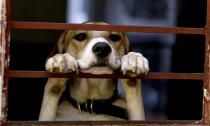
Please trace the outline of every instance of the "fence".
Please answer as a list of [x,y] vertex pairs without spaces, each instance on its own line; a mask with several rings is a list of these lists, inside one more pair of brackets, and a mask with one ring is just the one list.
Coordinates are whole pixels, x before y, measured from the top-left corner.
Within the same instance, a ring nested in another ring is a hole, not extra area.
[[[173,27],[151,27],[129,26],[103,25],[74,24],[59,23],[41,22],[19,22],[11,21],[11,9],[10,5],[12,0],[0,0],[0,11],[1,9],[0,17],[1,21],[0,36],[0,62],[0,84],[2,88],[1,101],[1,124],[10,126],[11,125],[73,125],[77,125],[81,124],[86,125],[126,125],[130,124],[135,125],[194,125],[210,125],[210,0],[207,0],[206,28],[195,28]],[[137,121],[122,121],[94,122],[11,122],[7,120],[7,114],[8,104],[7,106],[8,98],[8,82],[9,78],[18,78],[22,77],[27,78],[41,78],[54,77],[61,78],[59,77],[96,78],[130,78],[130,76],[120,74],[104,75],[95,75],[82,73],[78,74],[73,73],[65,74],[52,74],[42,71],[10,71],[9,69],[10,33],[10,29],[40,29],[63,30],[67,29],[76,30],[87,30],[110,31],[140,32],[157,33],[184,34],[189,34],[204,35],[206,40],[205,56],[204,73],[150,73],[147,75],[141,75],[134,78],[149,79],[182,79],[203,80],[204,84],[203,110],[203,119],[199,121],[161,121],[157,122]]]

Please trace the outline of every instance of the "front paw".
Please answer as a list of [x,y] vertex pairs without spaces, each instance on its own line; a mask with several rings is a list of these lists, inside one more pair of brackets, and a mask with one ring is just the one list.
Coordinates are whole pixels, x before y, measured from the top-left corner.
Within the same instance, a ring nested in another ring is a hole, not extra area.
[[75,58],[70,55],[71,54],[66,53],[64,54],[57,54],[54,56],[48,59],[45,66],[47,71],[51,73],[67,73],[76,71],[78,74],[78,66],[76,61]]
[[147,74],[149,70],[149,65],[148,61],[142,54],[133,52],[132,52],[128,53],[129,54],[123,56],[121,59],[121,71],[122,71],[124,75],[128,73],[140,75],[138,74]]

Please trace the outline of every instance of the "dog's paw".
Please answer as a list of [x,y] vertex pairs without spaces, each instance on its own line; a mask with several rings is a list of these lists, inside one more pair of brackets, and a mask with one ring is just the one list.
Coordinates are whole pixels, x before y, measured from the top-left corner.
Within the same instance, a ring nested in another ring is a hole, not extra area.
[[121,70],[125,76],[125,74],[135,74],[137,75],[142,74],[147,74],[149,70],[149,65],[148,61],[142,54],[133,52],[132,52],[128,53],[129,54],[123,56],[121,59]]
[[66,53],[64,54],[57,54],[54,56],[48,59],[45,66],[47,71],[51,73],[67,73],[76,71],[78,74],[78,66],[76,61],[75,58],[70,55],[71,54]]

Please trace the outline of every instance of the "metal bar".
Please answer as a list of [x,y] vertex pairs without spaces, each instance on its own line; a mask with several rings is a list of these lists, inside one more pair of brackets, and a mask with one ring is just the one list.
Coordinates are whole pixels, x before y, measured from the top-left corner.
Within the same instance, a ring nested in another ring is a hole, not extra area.
[[8,76],[11,78],[49,78],[47,77],[54,78],[129,78],[134,77],[132,78],[147,79],[180,79],[197,80],[203,80],[204,78],[204,73],[150,73],[147,75],[140,75],[135,77],[131,75],[132,76],[126,75],[124,75],[120,73],[112,74],[95,75],[87,73],[83,73],[75,74],[77,73],[59,74],[54,74],[48,73],[44,71],[9,71]]
[[61,23],[43,22],[20,22],[12,21],[10,22],[11,28],[18,29],[42,29],[61,30],[70,30],[68,29],[75,30],[89,30],[108,31],[117,31],[132,32],[136,32],[155,33],[160,33],[177,34],[192,34],[205,35],[205,28],[193,28],[175,27],[150,27],[138,26],[112,25],[101,25],[83,24],[73,24]]
[[57,126],[76,125],[132,125],[136,126],[136,125],[140,126],[141,125],[146,126],[150,126],[150,125],[154,126],[158,126],[162,125],[166,126],[171,125],[169,124],[176,126],[174,125],[185,126],[194,126],[194,125],[198,126],[202,126],[201,122],[199,121],[146,121],[148,122],[144,121],[71,121],[67,122],[9,122],[4,125],[9,126],[26,126],[30,125],[37,126],[45,126],[49,125],[53,126]]
[[[12,28],[21,29],[44,29],[63,30],[67,29],[78,30],[88,30],[111,31],[116,31],[137,32],[159,33],[186,34],[191,34],[206,35],[206,56],[205,69],[205,73],[150,73],[147,75],[141,75],[135,78],[148,79],[182,79],[205,80],[205,88],[209,91],[210,87],[209,80],[210,79],[209,72],[209,57],[210,29],[209,31],[210,17],[207,13],[207,29],[203,28],[182,28],[152,27],[130,26],[117,26],[111,25],[107,26],[101,25],[87,25],[59,23],[52,23],[36,22],[38,23],[31,22],[9,22],[9,26]],[[5,92],[3,92],[5,101],[7,101],[7,97],[8,77],[15,77],[13,78],[26,77],[34,78],[43,77],[71,77],[94,78],[129,78],[130,76],[120,74],[106,75],[95,75],[82,73],[78,74],[73,73],[67,74],[50,74],[46,72],[40,71],[36,72],[32,71],[8,71],[8,63],[6,63],[5,74],[5,79],[4,86]],[[3,125],[7,125],[9,126],[16,125],[14,126],[21,125],[68,125],[66,124],[75,125],[111,125],[115,124],[120,125],[166,125],[170,124],[175,125],[200,125],[203,123],[199,121],[185,122],[177,122],[173,121],[159,122],[128,122],[120,121],[118,122],[3,122]],[[204,120],[205,124],[210,124],[209,118],[208,118],[210,114],[209,110],[210,104],[206,99],[204,105],[205,109]],[[8,26],[7,31],[6,39],[7,37],[6,52],[5,61],[8,61],[9,53],[9,33],[10,28]],[[9,13],[8,17],[10,17],[10,6],[6,9]],[[210,4],[209,0],[208,1],[208,13],[210,12],[209,6]],[[7,6],[10,5],[10,0],[7,0]],[[7,112],[7,102],[4,108]],[[11,18],[7,18],[8,22]]]
[[210,58],[209,60],[210,56],[210,0],[207,0],[207,7],[206,24],[206,35],[205,33],[206,40],[205,57],[205,63],[204,68],[205,66],[204,72],[205,72],[204,89],[204,97],[203,101],[204,99],[203,112],[203,119],[204,123],[210,125],[210,96],[208,95],[210,92]]
[[2,123],[7,122],[8,105],[8,80],[9,64],[9,54],[10,50],[9,52],[10,38],[10,24],[7,23],[10,22],[11,18],[11,0],[4,0],[3,4],[6,6],[6,10],[4,10],[6,14],[7,15],[3,18],[6,18],[6,22],[4,23],[6,23],[5,28],[6,28],[5,33],[5,40],[4,42],[2,41],[4,47],[3,47],[5,52],[4,59],[4,61],[2,61],[4,64],[4,75],[3,73],[4,77],[2,93],[2,107],[1,105],[2,109],[2,117],[1,119]]

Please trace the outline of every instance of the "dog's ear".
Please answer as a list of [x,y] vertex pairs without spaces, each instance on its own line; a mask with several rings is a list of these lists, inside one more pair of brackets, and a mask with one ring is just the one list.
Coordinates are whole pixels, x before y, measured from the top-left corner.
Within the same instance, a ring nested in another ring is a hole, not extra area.
[[69,32],[67,30],[63,32],[60,37],[57,43],[58,53],[62,53],[60,54],[64,53],[64,45],[67,33]]
[[56,54],[60,53],[60,54],[64,53],[64,44],[66,36],[66,35],[68,32],[69,31],[64,31],[61,35],[58,41],[52,50],[49,56],[50,57],[54,56]]
[[128,38],[126,34],[126,33],[123,32],[123,42],[125,49],[125,54],[127,54],[130,50],[130,43]]

